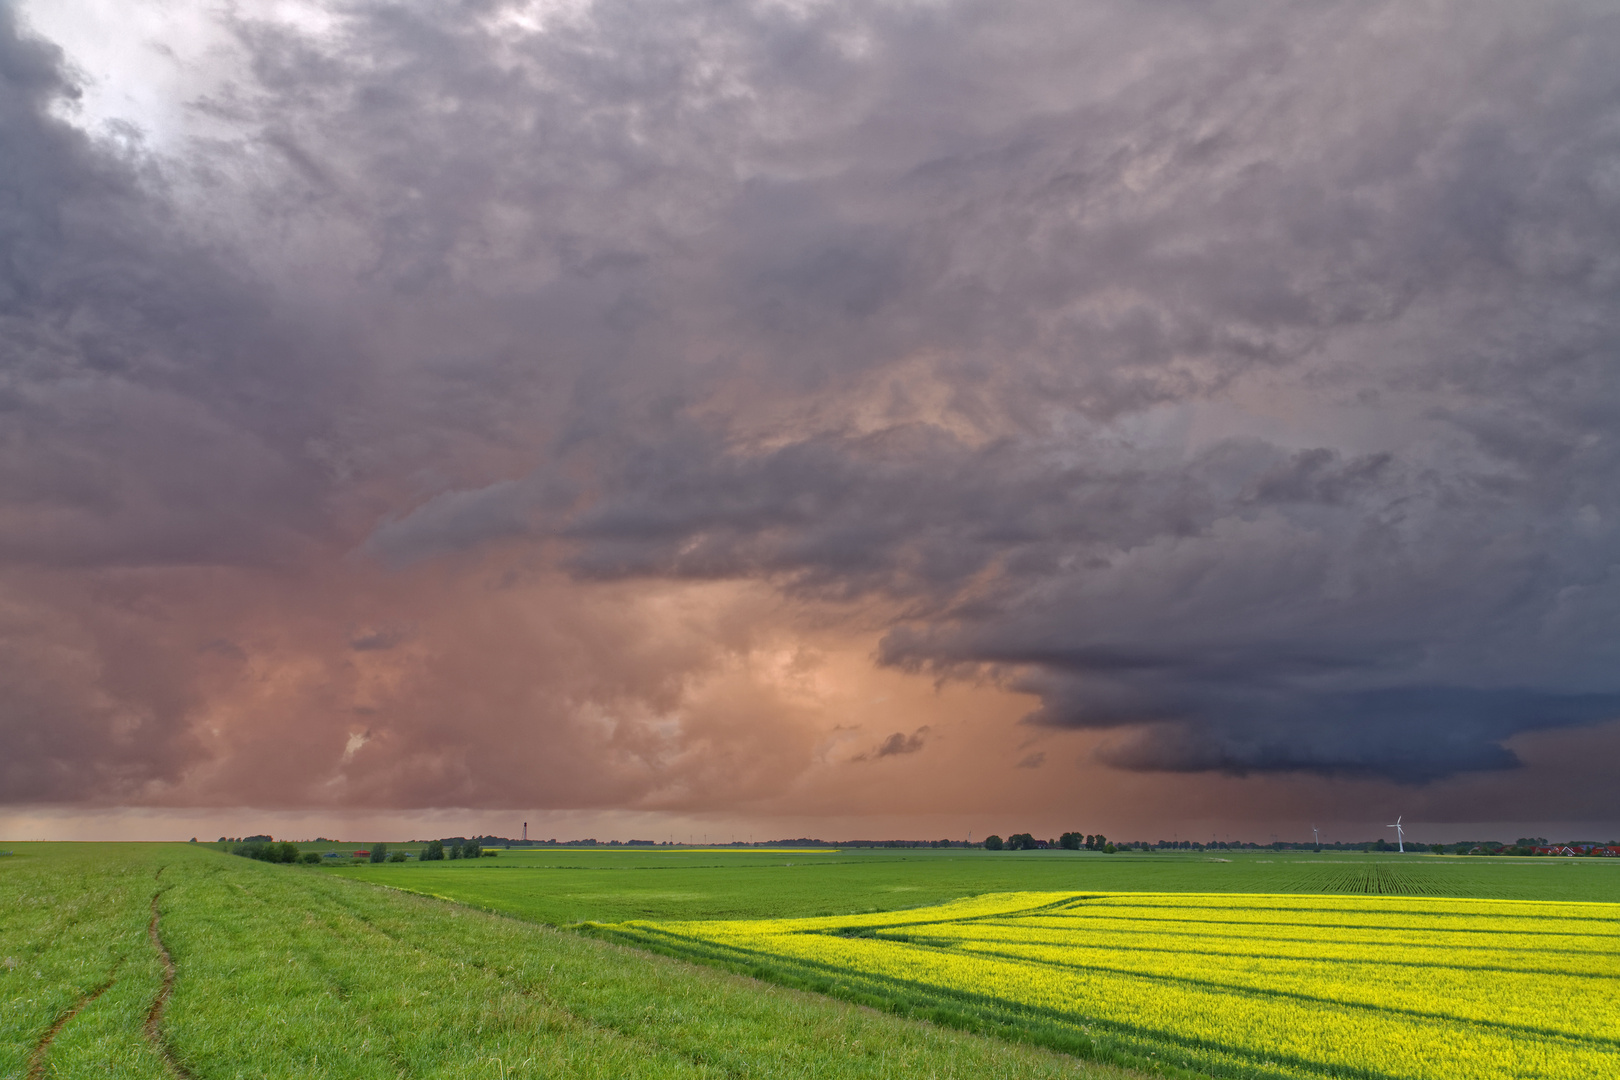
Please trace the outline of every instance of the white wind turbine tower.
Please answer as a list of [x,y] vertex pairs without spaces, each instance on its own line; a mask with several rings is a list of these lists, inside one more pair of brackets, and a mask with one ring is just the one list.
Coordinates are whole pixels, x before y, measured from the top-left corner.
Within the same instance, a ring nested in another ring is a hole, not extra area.
[[1397,830],[1398,840],[1398,850],[1404,854],[1404,844],[1402,822],[1403,815],[1398,815],[1397,822],[1386,826]]
[[1313,825],[1313,831],[1314,845],[1316,848],[1320,848],[1320,841],[1319,832],[1316,826]]

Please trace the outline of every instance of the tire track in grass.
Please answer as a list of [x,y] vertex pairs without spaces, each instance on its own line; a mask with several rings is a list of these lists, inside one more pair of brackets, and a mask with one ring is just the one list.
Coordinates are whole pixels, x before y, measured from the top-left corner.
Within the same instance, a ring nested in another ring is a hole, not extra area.
[[70,1008],[60,1015],[52,1025],[41,1037],[30,1056],[26,1080],[40,1080],[44,1075],[46,1060],[50,1045],[65,1026],[81,1011],[96,1000],[114,985],[119,964],[115,964],[106,981],[90,992],[80,997]]
[[[148,1011],[143,1030],[144,1035],[161,1056],[169,1073],[184,1080],[194,1080],[193,1074],[175,1058],[162,1034],[161,1026],[163,1016],[172,993],[177,974],[176,966],[162,939],[159,929],[160,918],[159,901],[164,890],[160,887],[153,895],[151,902],[151,914],[148,926],[149,939],[159,955],[163,968],[162,984]],[[163,867],[159,867],[156,877],[161,878]]]

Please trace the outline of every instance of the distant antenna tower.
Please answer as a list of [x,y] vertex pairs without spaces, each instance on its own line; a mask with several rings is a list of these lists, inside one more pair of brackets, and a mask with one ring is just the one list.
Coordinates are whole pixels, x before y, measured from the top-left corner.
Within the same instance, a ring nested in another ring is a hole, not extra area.
[[522,838],[524,842],[527,842],[527,822],[523,822],[523,829]]
[[1402,821],[1403,815],[1398,815],[1397,822],[1386,826],[1397,830],[1398,840],[1398,850],[1404,854],[1404,845]]

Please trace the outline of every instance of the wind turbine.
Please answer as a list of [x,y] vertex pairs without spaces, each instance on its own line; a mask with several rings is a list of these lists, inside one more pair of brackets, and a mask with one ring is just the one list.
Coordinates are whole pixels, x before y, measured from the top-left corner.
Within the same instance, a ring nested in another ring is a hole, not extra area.
[[1397,822],[1386,826],[1397,830],[1398,840],[1398,848],[1399,852],[1404,853],[1404,845],[1402,821],[1403,815],[1398,815]]
[[1321,845],[1319,836],[1319,832],[1316,826],[1313,826],[1314,847],[1319,850]]

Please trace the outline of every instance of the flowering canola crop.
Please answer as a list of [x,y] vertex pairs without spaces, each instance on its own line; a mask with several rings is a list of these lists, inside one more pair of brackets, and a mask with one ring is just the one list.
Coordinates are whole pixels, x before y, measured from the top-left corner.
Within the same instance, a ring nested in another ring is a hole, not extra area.
[[1221,1075],[1465,1079],[1620,1077],[1620,904],[1290,895],[1006,893],[900,913],[801,919],[620,924],[616,933],[669,949],[816,978],[835,992],[930,1003],[955,1014],[1097,1042],[1134,1059],[1187,1065]]

